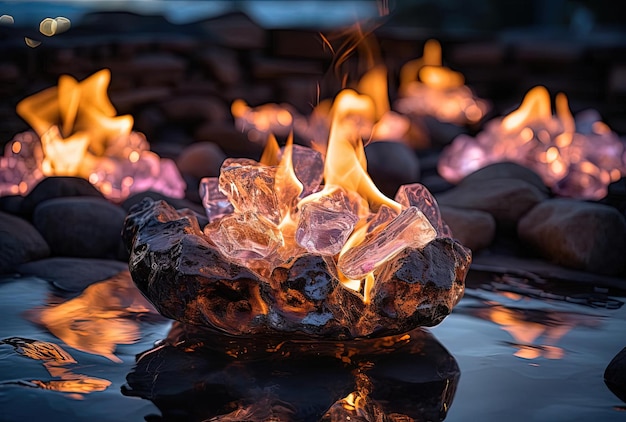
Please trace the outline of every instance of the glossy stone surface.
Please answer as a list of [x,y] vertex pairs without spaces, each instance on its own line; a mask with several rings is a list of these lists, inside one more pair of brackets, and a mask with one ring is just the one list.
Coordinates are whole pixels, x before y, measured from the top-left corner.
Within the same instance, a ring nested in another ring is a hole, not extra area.
[[233,335],[254,335],[265,334],[291,337],[303,334],[311,337],[342,339],[405,333],[419,326],[434,326],[446,317],[464,293],[464,282],[471,260],[471,252],[451,238],[436,238],[421,249],[409,246],[375,270],[370,302],[364,301],[362,294],[344,287],[339,281],[333,259],[313,254],[305,254],[277,265],[267,277],[228,260],[201,230],[194,214],[186,210],[177,211],[164,201],[154,201],[148,198],[131,208],[125,222],[123,238],[130,252],[129,266],[134,282],[161,314],[184,323],[203,326]]

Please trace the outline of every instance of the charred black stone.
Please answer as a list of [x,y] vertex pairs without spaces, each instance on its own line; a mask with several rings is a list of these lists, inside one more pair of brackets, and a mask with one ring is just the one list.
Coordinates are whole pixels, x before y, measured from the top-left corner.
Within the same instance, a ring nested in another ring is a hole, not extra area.
[[129,268],[135,284],[164,316],[189,324],[199,325],[235,335],[281,334],[292,337],[302,335],[324,338],[344,339],[405,333],[419,326],[434,326],[449,314],[463,294],[465,277],[471,260],[471,253],[457,241],[447,238],[436,239],[421,250],[407,248],[378,271],[370,302],[366,303],[361,295],[341,285],[332,259],[310,254],[299,256],[274,269],[267,278],[225,258],[202,231],[193,212],[175,209],[167,203],[147,198],[131,208],[123,229],[123,239],[130,252]]
[[464,281],[471,262],[471,251],[452,238],[436,238],[425,246],[423,250],[407,248],[381,269],[376,278],[385,282],[376,283],[372,293],[372,301],[377,313],[394,325],[400,323],[399,329],[415,326],[431,326],[439,324],[452,310],[464,294]]

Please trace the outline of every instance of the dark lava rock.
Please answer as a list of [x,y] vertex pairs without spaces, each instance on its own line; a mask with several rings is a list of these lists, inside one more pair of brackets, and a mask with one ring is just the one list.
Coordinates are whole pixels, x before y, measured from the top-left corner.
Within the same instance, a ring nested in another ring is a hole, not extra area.
[[122,208],[113,204],[102,198],[92,197],[67,197],[47,200],[38,205],[33,214],[33,223],[49,244],[53,255],[92,258],[117,258],[120,248],[120,235],[126,214]]
[[604,380],[609,389],[618,397],[623,401],[626,402],[626,348],[624,348],[613,358],[605,370],[604,375]]
[[130,272],[137,286],[163,315],[185,323],[205,326],[235,335],[290,333],[332,338],[346,338],[404,333],[420,325],[430,326],[438,324],[448,314],[463,294],[465,277],[471,261],[471,253],[456,241],[448,238],[435,239],[421,251],[409,247],[377,270],[370,303],[366,303],[360,295],[342,286],[337,279],[333,261],[310,255],[303,255],[274,269],[267,279],[240,265],[228,261],[201,231],[194,214],[189,211],[177,211],[164,201],[155,202],[147,198],[129,210],[122,237],[130,251]]
[[85,288],[94,283],[110,278],[123,271],[128,271],[128,263],[112,260],[85,258],[57,257],[52,257],[23,264],[18,267],[18,272],[23,275],[34,276],[49,281],[56,287],[62,290],[70,292],[82,292]]
[[103,195],[90,183],[86,179],[75,177],[58,177],[48,177],[39,182],[29,194],[23,200],[21,206],[21,213],[27,216],[31,216],[39,203],[50,199],[62,197],[87,196],[103,198]]
[[626,220],[617,210],[610,206],[571,199],[560,198],[542,202],[521,219],[518,226],[518,237],[537,249],[545,258],[567,267],[608,275],[623,274],[626,269]]
[[377,314],[381,315],[385,328],[399,326],[392,331],[400,332],[407,331],[416,326],[433,326],[438,324],[448,315],[463,296],[465,287],[464,281],[471,262],[471,252],[452,238],[436,238],[425,246],[423,250],[408,248],[402,251],[386,265],[382,269],[376,276],[381,282],[375,284],[372,293],[372,302]]
[[199,204],[185,199],[168,197],[159,192],[151,191],[144,191],[135,194],[126,199],[121,205],[123,209],[127,212],[135,205],[141,203],[145,198],[149,198],[155,201],[163,200],[176,209],[187,209],[191,210],[196,214],[200,227],[204,227],[208,222],[204,208]]
[[420,167],[418,158],[412,149],[403,143],[397,142],[375,142],[366,146],[365,150],[367,161],[367,169],[369,174],[376,185],[384,194],[390,197],[394,196],[400,186],[414,183],[419,181],[420,175]]
[[0,274],[12,272],[21,264],[34,260],[44,258],[50,255],[50,248],[42,236],[28,221],[16,216],[2,212],[0,212]]

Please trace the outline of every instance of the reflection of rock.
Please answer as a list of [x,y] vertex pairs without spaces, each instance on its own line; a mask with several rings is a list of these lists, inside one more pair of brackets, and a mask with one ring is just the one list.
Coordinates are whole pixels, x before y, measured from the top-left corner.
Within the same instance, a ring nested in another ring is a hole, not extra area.
[[626,348],[624,348],[611,360],[604,373],[604,380],[609,389],[618,397],[626,403]]
[[235,338],[175,323],[167,339],[160,345],[138,356],[135,368],[127,377],[128,385],[123,388],[124,395],[141,397],[153,401],[161,410],[163,420],[177,420],[264,421],[268,420],[297,421],[340,420],[335,417],[352,415],[347,407],[339,408],[335,404],[353,400],[354,420],[424,420],[439,421],[444,419],[453,399],[460,374],[456,361],[442,345],[427,331],[418,329],[401,336],[337,342],[329,341],[294,340],[282,341],[271,337]]
[[333,338],[345,338],[404,333],[418,326],[434,326],[446,317],[463,294],[465,277],[471,260],[470,252],[453,239],[437,238],[422,249],[407,248],[374,271],[375,282],[371,292],[371,303],[365,303],[361,297],[340,285],[331,263],[315,255],[303,255],[274,269],[267,279],[244,267],[228,261],[202,232],[193,213],[188,211],[178,212],[165,202],[146,199],[131,209],[122,235],[131,253],[130,268],[133,279],[139,288],[163,315],[187,323],[206,326],[236,335],[303,332],[310,335]]

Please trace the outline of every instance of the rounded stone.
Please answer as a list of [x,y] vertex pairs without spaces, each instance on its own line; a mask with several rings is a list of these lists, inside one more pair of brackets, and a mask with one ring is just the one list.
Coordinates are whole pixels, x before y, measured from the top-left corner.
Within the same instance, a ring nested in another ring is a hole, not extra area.
[[370,176],[378,188],[386,195],[390,197],[394,196],[401,185],[411,184],[419,181],[420,177],[420,169],[419,160],[413,150],[403,143],[397,142],[375,142],[366,146],[365,150],[367,161],[367,170]]
[[626,348],[624,348],[613,358],[605,370],[604,375],[604,380],[607,386],[617,397],[626,402]]
[[27,216],[31,216],[38,204],[53,198],[65,197],[86,196],[100,198],[104,198],[102,194],[90,183],[86,179],[75,177],[56,177],[48,177],[40,181],[28,195],[24,199],[21,204],[21,213]]
[[166,196],[158,192],[152,191],[144,191],[133,195],[126,199],[121,205],[123,209],[127,212],[135,205],[143,201],[144,198],[150,198],[155,201],[163,200],[178,210],[186,208],[192,210],[196,215],[196,216],[202,228],[208,223],[205,210],[202,205],[193,202],[186,199],[172,198]]
[[121,239],[120,235],[126,214],[123,209],[101,198],[87,197],[67,197],[47,200],[38,205],[33,214],[33,223],[49,244],[53,255],[92,258],[114,258],[119,255]]
[[486,212],[477,210],[463,209],[446,206],[440,206],[440,211],[443,219],[451,229],[453,237],[465,246],[475,252],[485,248],[491,245],[495,237],[496,231],[496,222],[492,215]]
[[520,220],[518,227],[518,237],[534,248],[544,257],[556,263],[564,266],[606,275],[623,274],[626,268],[626,220],[617,210],[610,206],[564,198],[546,200],[538,205]]
[[219,176],[221,164],[227,158],[225,153],[216,144],[209,142],[199,142],[191,145],[183,150],[176,161],[178,167],[181,173],[190,175],[198,179],[205,177],[215,177]]
[[525,181],[534,186],[545,194],[548,194],[548,189],[539,175],[529,168],[513,162],[501,162],[488,165],[466,176],[460,183],[464,185],[471,184],[478,185],[488,180],[495,179],[516,179]]
[[452,189],[441,194],[436,197],[439,204],[453,207],[483,211],[492,214],[499,227],[507,229],[516,227],[520,218],[539,203],[547,198],[547,193],[530,183],[519,179],[503,178],[501,179],[487,179],[474,183],[462,183]]
[[50,248],[40,233],[27,221],[19,217],[6,213],[0,211],[0,274],[8,273],[13,271],[21,264],[34,260],[44,258],[50,255]]

